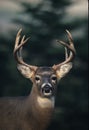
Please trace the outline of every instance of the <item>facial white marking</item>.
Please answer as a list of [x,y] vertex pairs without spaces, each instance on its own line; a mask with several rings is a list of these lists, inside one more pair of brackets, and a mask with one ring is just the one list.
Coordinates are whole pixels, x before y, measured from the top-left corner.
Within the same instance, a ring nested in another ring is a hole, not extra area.
[[[52,95],[52,90],[50,89],[48,93],[44,91],[45,92],[43,92],[45,96],[49,96]],[[52,89],[52,85],[49,83],[43,83],[41,87],[42,88],[43,88],[47,85],[51,87]]]
[[53,86],[49,83],[43,83],[41,87],[42,88],[44,88],[45,85],[47,85],[51,87]]
[[52,91],[50,90],[48,93],[44,92],[45,97],[46,96],[48,96],[52,95]]
[[42,78],[38,75],[37,74],[35,78],[36,82],[36,83],[40,83],[41,79]]
[[51,78],[52,83],[54,83],[55,84],[57,79],[56,75],[53,74]]
[[55,102],[55,97],[54,96],[50,98],[43,98],[39,96],[37,97],[37,101],[40,107],[43,108],[54,108]]

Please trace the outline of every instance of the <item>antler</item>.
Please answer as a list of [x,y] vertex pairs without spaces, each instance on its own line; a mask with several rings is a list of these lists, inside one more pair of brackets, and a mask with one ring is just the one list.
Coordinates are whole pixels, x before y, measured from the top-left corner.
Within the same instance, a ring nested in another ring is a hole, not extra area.
[[[67,30],[66,30],[68,37],[69,44],[68,44],[65,42],[57,40],[58,43],[62,44],[65,48],[65,61],[57,65],[54,65],[53,68],[55,68],[56,70],[56,68],[61,66],[62,65],[67,63],[72,62],[75,56],[76,52],[73,42],[72,36],[70,32]],[[69,50],[69,54],[68,52]]]
[[[37,66],[28,65],[28,64],[23,61],[22,54],[22,48],[24,44],[28,41],[29,37],[26,39],[25,38],[25,34],[22,38],[22,40],[20,35],[22,31],[22,29],[20,29],[17,34],[15,44],[14,51],[13,52],[16,60],[19,64],[27,66],[32,69],[36,70],[37,68]],[[69,44],[65,43],[67,42],[59,41],[60,40],[56,41],[61,44],[65,47],[65,61],[57,65],[54,65],[53,68],[55,69],[61,66],[62,65],[73,61],[74,58],[76,53],[74,46],[72,37],[71,33],[67,30],[66,31],[68,36]],[[69,54],[68,52],[69,50]]]
[[[22,31],[22,29],[19,30],[16,37],[16,41],[15,41],[14,51],[13,51],[14,56],[17,62],[17,63],[30,67],[30,68],[37,68],[36,66],[28,65],[28,64],[24,62],[22,57],[22,48],[23,46],[28,40],[30,37],[27,38],[25,39],[25,35],[22,37],[22,39],[21,39],[21,35],[20,35]],[[20,40],[21,39],[21,40]]]

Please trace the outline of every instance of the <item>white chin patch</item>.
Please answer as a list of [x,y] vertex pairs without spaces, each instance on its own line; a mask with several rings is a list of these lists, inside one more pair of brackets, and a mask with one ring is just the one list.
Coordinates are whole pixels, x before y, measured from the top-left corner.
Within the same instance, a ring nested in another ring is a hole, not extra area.
[[54,96],[50,98],[44,98],[46,97],[43,98],[39,96],[37,97],[37,101],[40,107],[45,108],[54,108],[55,102],[55,97]]
[[49,93],[44,92],[44,96],[47,96],[48,97],[52,95],[52,91],[50,89]]

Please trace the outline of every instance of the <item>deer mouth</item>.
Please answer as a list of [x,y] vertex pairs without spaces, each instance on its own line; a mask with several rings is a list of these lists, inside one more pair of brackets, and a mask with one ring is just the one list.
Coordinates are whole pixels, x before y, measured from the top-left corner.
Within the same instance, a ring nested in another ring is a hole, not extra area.
[[42,94],[47,97],[51,96],[53,93],[53,87],[52,86],[47,84],[48,85],[44,85],[42,88]]

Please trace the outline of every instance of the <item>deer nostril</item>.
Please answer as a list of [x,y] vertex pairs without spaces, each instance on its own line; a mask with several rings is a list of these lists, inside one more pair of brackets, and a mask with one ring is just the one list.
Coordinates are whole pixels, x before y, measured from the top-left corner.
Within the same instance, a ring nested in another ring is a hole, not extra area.
[[48,85],[47,84],[44,88],[45,93],[49,93],[50,91],[51,90],[52,90],[50,86]]

